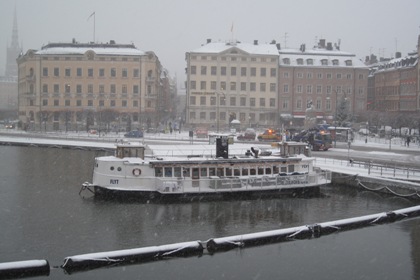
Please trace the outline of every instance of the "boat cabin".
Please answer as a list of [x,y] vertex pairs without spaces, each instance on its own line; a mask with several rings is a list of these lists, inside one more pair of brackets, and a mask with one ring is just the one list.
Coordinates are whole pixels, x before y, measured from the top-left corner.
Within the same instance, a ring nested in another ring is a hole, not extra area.
[[127,143],[129,144],[118,144],[117,146],[116,153],[116,157],[122,159],[122,158],[131,157],[135,157],[139,158],[144,159],[145,150],[145,146],[144,145],[136,144],[131,144]]

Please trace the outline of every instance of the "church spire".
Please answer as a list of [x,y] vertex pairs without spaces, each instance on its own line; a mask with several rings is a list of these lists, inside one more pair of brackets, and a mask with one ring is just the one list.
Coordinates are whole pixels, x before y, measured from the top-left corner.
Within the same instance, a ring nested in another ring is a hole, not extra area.
[[18,40],[18,36],[17,17],[16,6],[15,4],[14,14],[14,18],[12,32],[12,39],[10,47],[7,48],[7,58],[5,76],[17,76],[18,74],[17,64],[16,60],[21,52],[21,48],[19,46]]

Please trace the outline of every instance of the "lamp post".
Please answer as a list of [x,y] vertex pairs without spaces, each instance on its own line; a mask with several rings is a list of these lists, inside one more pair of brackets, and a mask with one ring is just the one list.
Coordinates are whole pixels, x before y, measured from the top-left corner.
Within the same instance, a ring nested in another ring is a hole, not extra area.
[[219,109],[220,105],[220,94],[222,94],[224,98],[225,96],[226,95],[222,92],[215,92],[216,96],[216,100],[217,104],[216,103],[217,114],[216,118],[217,128],[217,133],[219,133],[219,123],[220,113],[219,114],[220,107]]
[[335,127],[334,144],[334,148],[336,148],[337,136],[337,109],[338,105],[337,107],[338,101],[337,103],[338,99],[338,92],[337,90],[333,90],[335,91],[335,115],[334,119]]

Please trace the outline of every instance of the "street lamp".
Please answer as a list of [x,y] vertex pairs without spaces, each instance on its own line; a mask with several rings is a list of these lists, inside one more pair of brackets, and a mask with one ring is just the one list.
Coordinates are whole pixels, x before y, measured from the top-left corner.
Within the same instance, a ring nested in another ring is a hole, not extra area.
[[220,107],[219,109],[220,105],[220,94],[222,94],[225,99],[225,93],[223,92],[215,92],[216,96],[216,100],[217,104],[216,103],[217,113],[216,119],[217,125],[217,133],[219,133],[219,123],[220,113],[219,114]]

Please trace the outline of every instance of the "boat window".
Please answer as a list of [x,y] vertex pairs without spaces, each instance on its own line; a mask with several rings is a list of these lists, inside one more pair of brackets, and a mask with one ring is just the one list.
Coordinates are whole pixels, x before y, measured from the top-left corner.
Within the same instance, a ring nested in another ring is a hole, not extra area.
[[216,176],[216,173],[215,168],[209,168],[209,176]]
[[279,167],[277,166],[273,166],[273,174],[278,174],[279,172]]
[[250,175],[256,175],[256,169],[255,168],[251,168],[250,171]]
[[185,168],[184,166],[183,171],[183,176],[186,177],[190,177],[190,168]]
[[287,167],[281,167],[281,173],[287,173]]
[[181,167],[174,167],[174,177],[181,177]]
[[155,170],[155,177],[162,177],[163,175],[162,171],[162,167],[156,167]]
[[270,167],[266,167],[265,172],[265,174],[271,174],[271,168]]
[[207,177],[207,168],[201,168],[201,177]]
[[234,170],[234,176],[240,176],[240,169],[236,168]]
[[248,174],[249,173],[247,168],[243,168],[242,171],[242,176],[247,176]]
[[121,171],[122,169],[123,168],[119,167],[118,166],[117,171]]
[[295,167],[296,166],[292,165],[288,165],[288,172],[294,172],[295,170],[294,166]]
[[264,175],[264,168],[262,167],[258,167],[258,175]]
[[232,176],[232,168],[226,168],[226,176]]
[[112,167],[111,165],[110,170],[113,171],[114,169],[113,165]]
[[165,177],[172,177],[172,167],[164,167],[165,175]]
[[224,176],[224,168],[217,168],[217,176],[218,176],[221,177],[219,176]]

